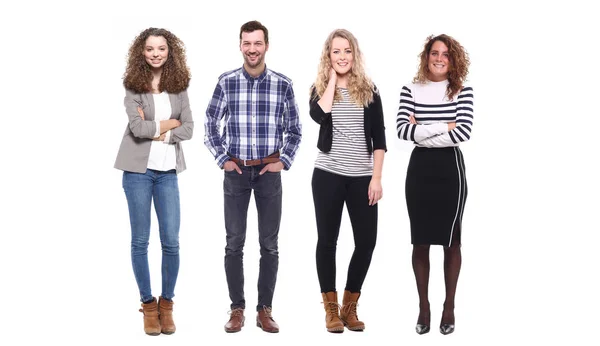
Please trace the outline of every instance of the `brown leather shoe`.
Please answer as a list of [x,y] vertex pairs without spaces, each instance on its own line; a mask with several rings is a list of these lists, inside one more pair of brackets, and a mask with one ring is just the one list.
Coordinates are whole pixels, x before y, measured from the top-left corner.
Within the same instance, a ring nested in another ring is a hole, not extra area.
[[232,333],[241,331],[241,330],[244,325],[245,318],[244,315],[244,309],[240,308],[237,308],[230,311],[230,318],[229,320],[224,327],[226,332],[228,333]]
[[147,304],[143,303],[141,304],[142,308],[138,310],[143,313],[144,317],[144,330],[146,334],[154,336],[161,334],[161,329],[160,325],[159,318],[158,306],[156,298],[153,298],[153,300]]
[[274,320],[271,314],[272,310],[270,307],[263,306],[263,309],[259,310],[257,314],[257,327],[261,328],[263,331],[271,333],[279,333],[279,326]]
[[160,325],[161,327],[161,333],[169,335],[174,333],[176,330],[172,314],[173,314],[173,306],[174,302],[165,299],[161,297],[159,297],[158,305]]
[[337,292],[332,291],[330,292],[322,293],[323,302],[326,313],[326,318],[325,316],[326,324],[326,328],[328,332],[337,333],[342,333],[344,330],[344,325],[339,316],[339,307],[337,295]]
[[364,323],[358,319],[357,312],[357,301],[360,296],[360,292],[352,293],[348,290],[344,291],[343,303],[340,314],[340,318],[344,324],[349,330],[356,331],[364,331],[365,327]]

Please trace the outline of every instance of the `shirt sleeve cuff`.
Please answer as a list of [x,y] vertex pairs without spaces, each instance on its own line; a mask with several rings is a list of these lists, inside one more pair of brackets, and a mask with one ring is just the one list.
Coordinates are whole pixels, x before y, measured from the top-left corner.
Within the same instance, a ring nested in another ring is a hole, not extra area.
[[448,124],[446,123],[438,123],[438,128],[436,128],[437,133],[439,134],[443,134],[447,132],[448,132]]
[[171,134],[171,130],[168,130],[165,134],[165,139],[164,137],[163,143],[168,144],[170,143]]
[[229,160],[229,156],[226,154],[221,154],[221,155],[217,157],[217,163],[220,168],[223,168],[224,163],[228,161]]
[[155,138],[160,136],[160,122],[159,120],[155,120],[156,128],[155,134],[154,137]]
[[284,166],[284,170],[288,171],[291,166],[291,162],[290,159],[286,156],[282,155],[281,157],[280,155],[280,160],[283,164]]

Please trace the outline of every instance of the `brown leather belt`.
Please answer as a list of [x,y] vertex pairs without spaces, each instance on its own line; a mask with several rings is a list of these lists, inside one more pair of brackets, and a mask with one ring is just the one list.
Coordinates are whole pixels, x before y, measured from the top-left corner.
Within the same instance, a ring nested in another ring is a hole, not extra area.
[[270,155],[267,157],[260,159],[247,160],[243,160],[233,157],[230,156],[230,160],[234,162],[239,166],[255,166],[263,164],[275,163],[280,161],[279,155],[280,156],[279,152],[275,152],[275,153]]

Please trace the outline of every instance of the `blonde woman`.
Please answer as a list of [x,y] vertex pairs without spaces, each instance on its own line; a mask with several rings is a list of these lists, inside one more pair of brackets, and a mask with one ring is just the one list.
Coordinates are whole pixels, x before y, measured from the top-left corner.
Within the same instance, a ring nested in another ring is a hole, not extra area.
[[[344,326],[353,331],[363,331],[366,325],[357,317],[357,302],[361,294],[361,288],[367,274],[376,242],[377,228],[377,203],[382,197],[382,169],[386,144],[381,98],[373,83],[365,73],[361,51],[353,34],[343,28],[331,32],[324,44],[316,80],[311,89],[310,116],[321,126],[317,146],[320,151],[317,156],[312,179],[312,187],[318,235],[316,254],[317,269],[326,315],[326,329],[330,332],[344,332]],[[341,309],[339,309],[336,286],[336,247],[344,204],[346,204],[353,229],[355,248],[350,263]]]

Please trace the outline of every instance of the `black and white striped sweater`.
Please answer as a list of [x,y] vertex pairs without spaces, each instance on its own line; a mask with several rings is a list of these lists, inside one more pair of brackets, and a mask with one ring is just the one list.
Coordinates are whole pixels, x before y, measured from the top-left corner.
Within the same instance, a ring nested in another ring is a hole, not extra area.
[[[397,132],[400,139],[413,141],[417,146],[426,147],[445,147],[458,146],[461,142],[465,142],[470,139],[473,122],[473,88],[466,85],[452,101],[448,99],[446,93],[448,81],[428,82],[424,84],[416,83],[403,86],[400,97],[400,103],[396,122]],[[449,132],[447,123],[456,122],[456,128]],[[410,124],[409,119],[411,115],[415,116],[417,124]]]

